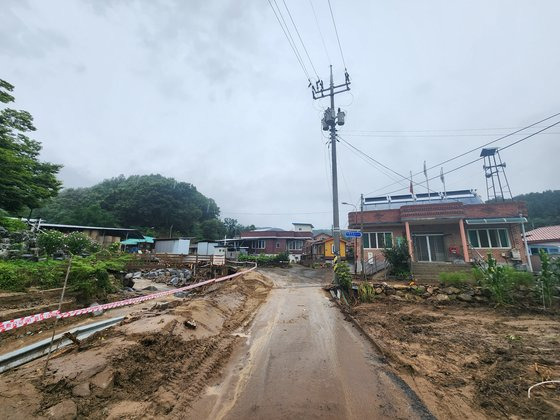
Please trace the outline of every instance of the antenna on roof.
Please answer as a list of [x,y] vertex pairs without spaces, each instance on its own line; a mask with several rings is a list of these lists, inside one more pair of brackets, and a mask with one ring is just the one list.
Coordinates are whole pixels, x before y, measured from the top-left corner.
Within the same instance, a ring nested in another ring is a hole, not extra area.
[[505,201],[506,197],[505,198],[506,193],[512,200],[512,195],[508,180],[505,171],[506,163],[501,160],[498,148],[482,148],[480,156],[484,158],[484,163],[483,168],[485,173],[487,196],[488,201]]

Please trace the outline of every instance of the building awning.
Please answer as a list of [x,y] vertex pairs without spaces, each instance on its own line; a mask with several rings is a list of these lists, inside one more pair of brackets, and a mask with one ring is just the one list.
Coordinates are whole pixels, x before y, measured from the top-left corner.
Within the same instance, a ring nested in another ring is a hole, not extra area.
[[504,224],[523,223],[527,223],[527,219],[524,217],[511,217],[509,218],[492,218],[470,219],[465,219],[465,223],[468,225],[476,225],[497,224]]
[[144,243],[153,244],[154,242],[154,238],[149,236],[144,236],[144,239],[137,239],[133,238],[121,241],[121,245],[133,245],[131,246],[137,245],[140,243]]

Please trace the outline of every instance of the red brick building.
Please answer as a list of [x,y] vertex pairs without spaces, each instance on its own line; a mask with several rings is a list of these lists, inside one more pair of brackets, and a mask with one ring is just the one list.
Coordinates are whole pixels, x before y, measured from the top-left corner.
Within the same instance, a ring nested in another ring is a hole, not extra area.
[[[363,225],[363,238],[366,262],[373,258],[382,259],[381,251],[401,240],[407,240],[413,262],[471,262],[476,259],[483,258],[490,252],[501,263],[516,265],[528,263],[521,232],[521,223],[526,223],[527,209],[524,202],[509,202],[485,204],[475,195],[468,200],[430,199],[429,202],[413,202],[405,200],[399,204],[392,203],[395,208],[372,209],[367,207],[363,212],[353,212],[348,214],[349,228],[358,230]],[[479,202],[473,202],[474,197],[478,198]]]
[[305,224],[295,224],[295,229],[290,231],[274,228],[266,228],[250,231],[242,232],[240,236],[240,240],[248,249],[248,254],[278,254],[285,252],[291,255],[294,260],[299,260],[299,256],[303,253],[304,245],[306,241],[313,238],[312,230],[313,226]]

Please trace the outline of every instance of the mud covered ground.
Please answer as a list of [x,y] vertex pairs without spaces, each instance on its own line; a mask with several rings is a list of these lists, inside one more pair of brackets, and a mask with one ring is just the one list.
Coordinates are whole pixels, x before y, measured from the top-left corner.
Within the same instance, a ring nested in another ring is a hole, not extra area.
[[[240,331],[251,321],[257,309],[264,301],[271,287],[271,282],[259,273],[249,273],[238,279],[211,286],[194,297],[182,299],[172,297],[163,302],[152,303],[130,313],[121,325],[96,334],[72,349],[62,350],[51,359],[45,380],[40,378],[45,359],[37,360],[0,376],[0,418],[72,418],[74,412],[80,418],[155,418],[162,417],[179,418],[211,380],[218,375],[240,337]],[[193,320],[196,325],[195,330],[189,327]]]
[[388,358],[433,413],[439,418],[519,418],[560,419],[560,387],[553,385],[535,388],[531,393],[531,399],[526,398],[529,386],[542,381],[560,378],[560,313],[544,314],[540,312],[515,309],[483,307],[456,302],[444,305],[406,302],[378,298],[375,303],[359,305],[352,310],[352,315]]

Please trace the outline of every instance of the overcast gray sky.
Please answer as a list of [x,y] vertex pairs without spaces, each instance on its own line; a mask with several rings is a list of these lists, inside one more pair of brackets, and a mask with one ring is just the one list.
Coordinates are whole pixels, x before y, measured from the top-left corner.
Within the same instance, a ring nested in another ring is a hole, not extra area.
[[[331,227],[331,195],[327,144],[319,125],[324,102],[313,102],[303,74],[266,0],[137,0],[50,0],[3,0],[0,10],[0,77],[16,85],[16,107],[32,112],[38,129],[35,137],[43,143],[43,159],[65,165],[60,175],[66,187],[88,186],[117,175],[158,173],[192,183],[204,194],[215,199],[225,217],[235,217],[242,223],[289,228],[292,221],[313,223],[317,227]],[[336,96],[337,105],[347,111],[347,122],[340,136],[384,164],[402,174],[421,171],[424,159],[429,166],[560,111],[559,1],[555,0],[375,1],[331,1],[344,54],[352,82],[352,93]],[[560,154],[560,125],[502,152],[513,194],[558,188],[558,158]],[[312,0],[328,50],[324,50],[309,0],[286,0],[320,78],[328,81],[328,64],[334,64],[335,80],[342,81],[344,71],[326,0]],[[394,181],[339,142],[340,201],[358,202],[360,193],[378,195],[408,186],[407,182],[390,186]],[[477,188],[484,195],[484,178],[481,162],[447,175],[447,189]],[[476,152],[443,166],[446,171],[479,156]],[[348,207],[341,206],[341,225],[346,226]],[[522,137],[516,135],[495,144],[502,146]],[[440,190],[442,184],[434,179],[429,187]],[[288,20],[282,1],[277,0]],[[429,176],[439,175],[438,167]]]

